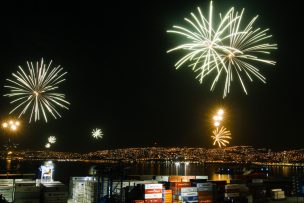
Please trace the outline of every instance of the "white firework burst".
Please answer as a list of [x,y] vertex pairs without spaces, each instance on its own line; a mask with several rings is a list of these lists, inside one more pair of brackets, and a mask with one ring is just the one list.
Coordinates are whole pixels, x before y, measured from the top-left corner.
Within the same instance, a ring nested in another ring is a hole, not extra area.
[[56,143],[56,137],[55,136],[51,136],[49,137],[48,138],[48,142],[52,144]]
[[213,135],[210,137],[214,140],[213,145],[218,144],[219,147],[223,146],[227,146],[225,145],[230,143],[229,142],[227,139],[232,139],[230,131],[226,130],[226,128],[222,126],[219,130],[218,126],[213,132]]
[[268,29],[253,28],[253,25],[257,18],[257,16],[252,19],[246,26],[242,26],[241,22],[243,18],[244,8],[241,13],[236,12],[233,7],[222,17],[220,14],[219,24],[213,24],[213,8],[211,0],[209,10],[209,15],[208,20],[198,7],[199,16],[191,12],[191,19],[185,18],[188,27],[173,26],[174,29],[166,32],[174,33],[184,37],[186,42],[168,51],[183,50],[186,54],[174,65],[177,69],[185,64],[191,67],[193,71],[198,73],[197,77],[201,84],[205,77],[211,73],[215,72],[213,81],[210,90],[213,91],[222,74],[226,76],[224,88],[223,99],[230,91],[231,80],[233,82],[233,75],[237,75],[244,92],[247,94],[245,83],[243,79],[244,75],[251,81],[254,76],[265,83],[265,77],[261,74],[256,66],[259,63],[263,63],[275,65],[274,61],[259,57],[270,53],[271,50],[277,49],[277,44],[271,44],[266,41],[272,36],[267,34]]
[[[277,62],[261,58],[261,56],[269,55],[271,50],[277,49],[277,44],[271,44],[266,41],[273,36],[267,34],[268,29],[253,28],[253,24],[254,24],[258,17],[259,16],[254,17],[243,29],[241,23],[244,12],[244,8],[240,14],[234,11],[230,13],[230,20],[234,22],[230,24],[229,30],[230,34],[229,41],[229,46],[232,48],[230,53],[226,53],[224,56],[226,66],[224,71],[223,71],[226,76],[223,98],[230,92],[230,85],[233,80],[233,75],[236,74],[242,86],[244,92],[247,94],[245,84],[241,76],[244,75],[252,82],[254,77],[258,78],[258,79],[264,83],[266,83],[266,78],[261,74],[259,70],[256,66],[257,63],[263,63],[273,65]],[[237,33],[239,34],[232,34]]]
[[19,70],[15,73],[12,74],[14,79],[7,79],[10,83],[10,85],[6,85],[5,87],[10,89],[10,93],[3,95],[12,98],[11,104],[17,105],[11,110],[10,114],[20,109],[19,118],[29,110],[30,111],[29,122],[31,122],[34,116],[34,121],[40,120],[41,114],[43,115],[45,121],[47,122],[47,114],[51,114],[54,118],[61,117],[60,113],[56,109],[57,106],[68,109],[69,102],[65,100],[65,95],[61,93],[55,92],[59,89],[58,85],[64,81],[65,81],[64,77],[67,72],[62,72],[63,68],[59,65],[53,68],[51,67],[52,61],[50,61],[48,65],[45,64],[42,58],[39,64],[38,60],[35,65],[31,62],[27,62],[28,73],[19,66]]
[[45,148],[47,148],[47,149],[51,147],[51,145],[52,144],[49,143],[45,144]]
[[[230,19],[230,13],[233,12],[234,8],[231,8],[224,16],[221,20],[217,27],[213,25],[213,9],[212,2],[211,0],[209,10],[209,16],[207,20],[199,7],[197,9],[199,14],[198,16],[191,12],[191,19],[185,18],[185,20],[188,24],[189,28],[178,26],[173,26],[174,30],[169,30],[166,32],[178,34],[186,38],[187,42],[167,51],[169,52],[177,50],[183,50],[188,53],[180,59],[175,65],[177,69],[188,62],[188,66],[192,68],[194,71],[199,73],[197,77],[202,84],[205,75],[206,76],[214,70],[220,71],[222,66],[226,66],[222,57],[223,53],[231,53],[232,50],[237,51],[228,46],[223,43],[226,40],[232,35],[236,35],[238,33],[228,33],[227,30],[233,22],[237,20],[238,16],[235,17],[235,19]],[[215,80],[219,79],[217,77]]]
[[102,138],[103,138],[103,134],[101,130],[102,129],[97,128],[95,129],[93,129],[92,134],[93,138],[97,139]]

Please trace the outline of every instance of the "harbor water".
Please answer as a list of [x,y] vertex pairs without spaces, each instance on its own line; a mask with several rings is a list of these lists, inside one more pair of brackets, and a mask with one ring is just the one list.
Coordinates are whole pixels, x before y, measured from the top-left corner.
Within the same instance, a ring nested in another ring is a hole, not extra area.
[[[253,168],[252,166],[231,164],[189,163],[161,162],[141,162],[137,163],[132,163],[124,164],[127,169],[126,172],[127,175],[195,175],[202,175],[207,176],[211,180],[227,180],[236,178],[239,174],[243,173],[245,169]],[[62,182],[68,185],[70,177],[79,176],[85,176],[92,175],[94,168],[100,166],[110,166],[116,164],[104,163],[98,163],[86,161],[53,161],[54,165],[54,179]],[[39,168],[45,161],[8,160],[0,160],[0,168],[1,174],[35,174],[38,178],[40,174]],[[269,166],[266,165],[262,166],[253,166],[257,171],[264,172],[268,177],[285,178],[297,176],[304,174],[304,167],[294,166]]]

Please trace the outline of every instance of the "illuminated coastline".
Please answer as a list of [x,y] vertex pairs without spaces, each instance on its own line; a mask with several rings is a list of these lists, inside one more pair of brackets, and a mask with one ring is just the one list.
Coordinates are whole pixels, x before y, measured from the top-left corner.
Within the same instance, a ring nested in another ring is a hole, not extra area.
[[[126,162],[156,161],[173,162],[210,163],[238,163],[240,164],[245,163],[276,165],[287,165],[285,166],[293,165],[304,166],[304,149],[291,150],[274,152],[269,149],[256,149],[250,146],[232,146],[234,147],[214,148],[209,149],[205,148],[175,147],[166,148],[162,147],[134,148],[130,148],[107,150],[103,150],[86,153],[63,152],[49,151],[14,151],[14,156],[10,159],[23,160],[45,160],[49,159],[61,161],[76,161],[99,162],[115,162],[119,161]],[[2,151],[1,158],[6,159],[6,153]]]

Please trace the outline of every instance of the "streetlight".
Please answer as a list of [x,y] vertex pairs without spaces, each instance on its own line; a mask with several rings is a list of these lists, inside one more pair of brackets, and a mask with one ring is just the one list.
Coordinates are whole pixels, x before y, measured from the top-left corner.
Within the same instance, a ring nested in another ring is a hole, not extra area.
[[5,135],[6,134],[8,137],[8,143],[6,147],[8,152],[11,152],[7,155],[11,155],[12,153],[12,149],[16,148],[16,145],[12,143],[11,142],[10,133],[16,133],[18,129],[20,126],[20,122],[17,120],[13,119],[9,119],[9,120],[2,122],[2,127]]
[[2,124],[3,129],[5,130],[9,130],[16,131],[19,126],[20,126],[20,122],[18,120],[14,120],[10,119],[9,121],[4,121]]

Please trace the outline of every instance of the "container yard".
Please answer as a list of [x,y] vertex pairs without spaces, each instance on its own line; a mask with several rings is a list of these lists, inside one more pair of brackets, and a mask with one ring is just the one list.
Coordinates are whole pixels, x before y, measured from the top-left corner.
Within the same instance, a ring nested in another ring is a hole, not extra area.
[[41,182],[40,179],[0,179],[0,193],[2,197],[0,201],[1,202],[27,203],[38,203],[42,202],[49,203],[67,203],[68,199],[68,187],[62,183],[58,181],[45,182]]
[[71,177],[68,185],[61,182],[42,178],[38,179],[34,178],[26,178],[22,179],[16,178],[4,178],[0,179],[0,193],[2,197],[2,202],[29,203],[103,203],[107,202],[119,203],[185,203],[189,202],[206,203],[246,203],[257,202],[261,203],[268,202],[304,202],[303,197],[296,197],[291,198],[291,192],[288,188],[288,184],[278,180],[256,179],[233,179],[228,181],[224,180],[209,180],[207,176],[157,176],[149,175],[127,176],[123,179],[117,179],[116,177],[93,175],[95,176],[77,177]]
[[[148,175],[136,176],[127,176],[126,179],[117,180],[106,177],[96,177],[92,176],[86,177],[73,177],[70,179],[69,202],[89,203],[90,202],[112,202],[135,203],[185,203],[189,202],[208,203],[246,203],[257,202],[261,203],[268,202],[304,202],[304,197],[292,197],[291,191],[289,187],[289,183],[278,180],[256,179],[233,179],[229,181],[223,180],[209,180],[207,176],[158,176]],[[289,198],[286,197],[286,192],[289,196]],[[283,186],[280,188],[277,186]]]

